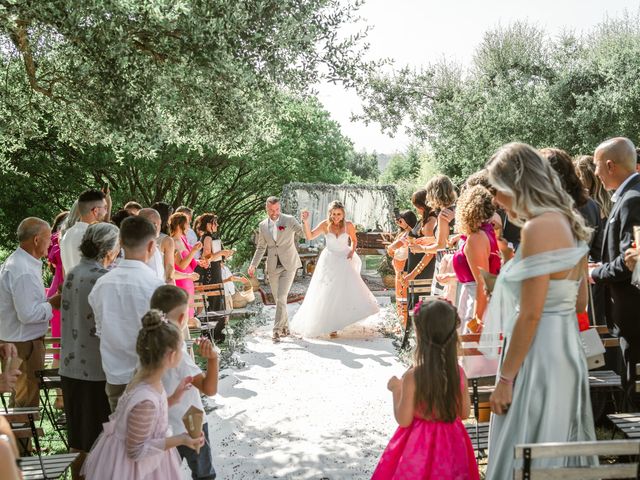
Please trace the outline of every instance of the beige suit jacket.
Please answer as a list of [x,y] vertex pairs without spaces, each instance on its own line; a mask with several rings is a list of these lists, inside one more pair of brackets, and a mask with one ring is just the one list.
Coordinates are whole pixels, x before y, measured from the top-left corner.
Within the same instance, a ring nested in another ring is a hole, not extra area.
[[277,241],[274,240],[268,226],[269,218],[263,220],[259,225],[259,231],[257,237],[257,249],[250,264],[256,268],[267,251],[266,272],[276,271],[278,257],[283,267],[287,270],[296,270],[302,266],[297,249],[297,237],[304,237],[304,230],[300,223],[293,217],[289,215],[281,214],[276,226],[278,228]]

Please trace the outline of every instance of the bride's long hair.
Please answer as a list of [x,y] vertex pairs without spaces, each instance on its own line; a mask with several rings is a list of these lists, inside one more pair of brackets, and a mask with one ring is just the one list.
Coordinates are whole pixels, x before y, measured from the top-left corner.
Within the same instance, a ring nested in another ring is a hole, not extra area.
[[549,162],[541,156],[537,150],[527,144],[514,142],[502,146],[491,158],[486,166],[491,184],[499,190],[510,196],[513,200],[512,210],[518,218],[512,219],[516,225],[522,226],[527,220],[548,212],[558,212],[563,214],[569,222],[574,235],[577,239],[589,242],[593,230],[586,226],[584,219],[575,209],[573,200],[562,186],[558,175]]
[[332,212],[337,209],[341,210],[343,214],[343,217],[339,225],[340,227],[340,231],[343,231],[345,227],[346,218],[345,207],[341,202],[336,200],[331,202],[328,207],[327,227],[327,234],[330,230],[330,227],[332,223],[331,216]]

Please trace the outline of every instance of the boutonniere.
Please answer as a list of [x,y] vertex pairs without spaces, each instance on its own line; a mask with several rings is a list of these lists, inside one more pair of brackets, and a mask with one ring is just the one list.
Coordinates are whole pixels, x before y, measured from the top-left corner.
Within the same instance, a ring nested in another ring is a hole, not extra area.
[[278,231],[283,231],[285,230],[285,226],[278,226]]

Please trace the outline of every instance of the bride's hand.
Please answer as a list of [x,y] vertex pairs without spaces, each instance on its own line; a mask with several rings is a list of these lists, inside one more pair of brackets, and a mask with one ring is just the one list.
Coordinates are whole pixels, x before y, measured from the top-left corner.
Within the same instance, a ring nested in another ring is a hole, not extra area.
[[354,252],[352,249],[347,256],[347,260],[348,258],[349,260],[353,258]]

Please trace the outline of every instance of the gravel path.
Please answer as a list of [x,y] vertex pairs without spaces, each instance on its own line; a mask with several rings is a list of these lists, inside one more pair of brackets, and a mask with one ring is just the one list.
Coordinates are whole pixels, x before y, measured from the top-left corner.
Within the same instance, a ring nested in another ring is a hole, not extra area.
[[[208,416],[215,465],[220,479],[368,479],[396,426],[392,413],[391,395],[386,389],[387,379],[393,375],[401,375],[404,369],[398,360],[390,339],[379,334],[380,318],[375,316],[345,330],[336,340],[288,338],[275,345],[271,340],[272,322],[259,328],[246,338],[247,351],[238,357],[247,365],[242,369],[229,368],[224,371],[214,403],[217,407]],[[295,304],[288,307],[291,316],[299,306]],[[266,312],[272,319],[274,307],[266,307]]]

